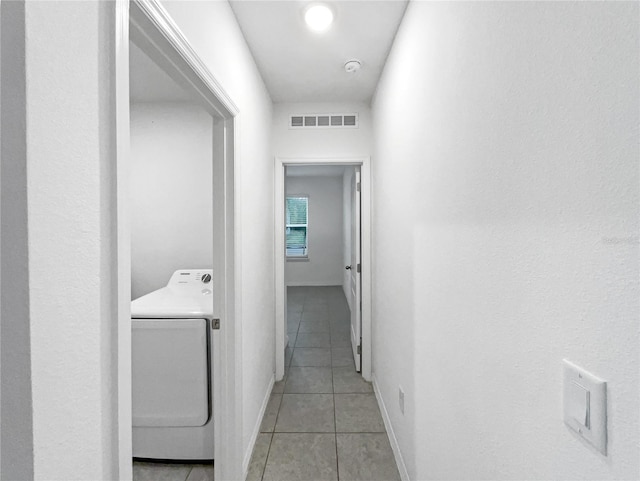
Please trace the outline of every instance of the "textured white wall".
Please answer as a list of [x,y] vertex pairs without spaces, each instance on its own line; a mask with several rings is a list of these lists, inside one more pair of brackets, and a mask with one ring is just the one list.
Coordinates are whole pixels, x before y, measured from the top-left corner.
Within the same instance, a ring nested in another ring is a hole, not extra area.
[[[3,94],[14,92],[14,119],[2,118],[3,141],[8,119],[23,143],[22,150],[13,150],[11,177],[6,177],[3,143],[3,182],[14,181],[19,194],[6,203],[4,183],[2,211],[3,233],[6,222],[18,229],[11,238],[16,252],[7,252],[3,241],[3,283],[7,273],[17,274],[14,284],[3,284],[2,355],[12,353],[4,348],[10,344],[22,350],[9,366],[3,362],[2,436],[14,435],[9,444],[3,439],[2,479],[115,479],[117,455],[112,450],[117,445],[114,403],[115,390],[112,378],[114,325],[110,309],[111,296],[110,189],[112,179],[109,129],[109,34],[114,5],[100,2],[25,2],[22,13],[11,20],[19,37],[6,44],[3,37],[3,64],[7,46],[17,58],[23,56],[24,68],[11,71],[13,81],[22,76],[19,86],[3,80]],[[15,299],[9,317],[5,317],[4,300]],[[5,382],[16,388],[7,404]],[[11,269],[5,273],[5,255],[12,257]],[[20,368],[4,373],[5,366]],[[9,425],[21,429],[4,431]]]
[[273,279],[274,265],[274,213],[273,209],[274,187],[273,160],[270,133],[272,110],[271,100],[232,12],[227,2],[175,1],[162,1],[197,53],[239,108],[240,112],[236,119],[236,215],[237,243],[236,256],[237,282],[236,294],[241,297],[237,312],[242,334],[243,442],[245,457],[249,455],[251,437],[257,424],[261,406],[274,372],[275,316]]
[[166,285],[173,272],[178,269],[212,267],[213,223],[212,202],[213,118],[199,106],[172,102],[168,103],[143,103],[131,105],[131,238],[132,300]]
[[[273,122],[272,132],[274,153],[279,157],[289,158],[293,157],[307,158],[346,157],[370,156],[371,150],[371,116],[370,107],[364,103],[345,103],[279,103],[274,105]],[[289,116],[293,114],[310,113],[352,113],[359,112],[359,128],[333,129],[289,129]]]
[[287,285],[341,285],[343,266],[342,238],[343,234],[342,177],[315,176],[313,177],[287,177],[285,189],[287,194],[305,194],[309,196],[309,236],[308,241],[309,255],[307,261],[286,261],[285,272],[285,281]]
[[[639,340],[638,238],[639,12],[637,2],[410,2],[374,100],[374,204],[375,210],[374,371],[412,480],[439,479],[638,479],[639,407],[638,400]],[[608,381],[609,455],[605,458],[575,437],[562,423],[561,362],[565,357]],[[399,383],[406,389],[406,415],[401,415],[397,403]]]

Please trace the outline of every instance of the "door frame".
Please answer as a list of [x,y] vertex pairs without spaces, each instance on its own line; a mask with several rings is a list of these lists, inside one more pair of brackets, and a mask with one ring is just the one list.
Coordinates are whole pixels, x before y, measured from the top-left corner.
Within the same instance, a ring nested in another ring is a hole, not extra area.
[[361,374],[365,380],[371,381],[372,364],[371,307],[371,292],[372,273],[371,250],[371,180],[370,157],[292,158],[276,157],[274,166],[275,178],[274,222],[275,226],[275,291],[276,295],[275,310],[275,331],[276,335],[275,350],[276,380],[282,380],[285,372],[285,354],[287,313],[286,308],[285,264],[286,260],[285,231],[285,167],[291,166],[331,165],[361,166],[361,254],[362,324]]
[[[351,230],[350,239],[350,257],[349,261],[350,267],[349,273],[350,273],[348,285],[352,295],[351,299],[350,334],[351,346],[356,364],[356,372],[362,372],[362,311],[359,317],[356,309],[354,317],[354,310],[351,303],[358,302],[362,303],[362,277],[359,267],[362,262],[362,225],[361,221],[362,213],[362,199],[361,190],[362,178],[361,168],[355,167],[352,178],[350,182],[351,206],[350,226]],[[354,323],[357,327],[354,331]]]
[[221,329],[214,339],[213,371],[215,380],[213,398],[215,478],[223,481],[240,479],[242,475],[242,413],[241,330],[239,313],[240,297],[238,288],[240,277],[234,215],[235,176],[234,169],[237,107],[192,48],[178,27],[158,0],[116,0],[115,7],[113,72],[112,83],[116,157],[114,182],[112,187],[113,237],[116,257],[112,282],[114,311],[117,318],[116,340],[117,362],[113,369],[117,391],[113,394],[117,412],[117,445],[118,479],[132,479],[131,327],[131,248],[129,182],[130,164],[129,41],[135,38],[137,44],[179,83],[192,92],[214,119],[223,123],[223,150],[221,158],[213,157],[214,207],[214,232],[223,232],[222,236],[214,236],[213,268],[220,273],[223,281],[215,297],[214,316],[221,318]]

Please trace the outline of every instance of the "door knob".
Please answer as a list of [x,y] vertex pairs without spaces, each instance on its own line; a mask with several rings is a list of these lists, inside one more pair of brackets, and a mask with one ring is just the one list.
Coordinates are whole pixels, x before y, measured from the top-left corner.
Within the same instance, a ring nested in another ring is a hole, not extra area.
[[351,270],[351,265],[349,265],[344,268],[347,270]]

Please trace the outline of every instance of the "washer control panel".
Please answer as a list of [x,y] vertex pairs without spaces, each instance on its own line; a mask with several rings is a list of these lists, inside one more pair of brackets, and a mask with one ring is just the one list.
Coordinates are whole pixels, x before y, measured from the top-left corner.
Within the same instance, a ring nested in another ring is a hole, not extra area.
[[191,286],[195,287],[200,286],[211,286],[212,278],[212,269],[186,269],[184,270],[178,270],[174,272],[167,285],[168,286]]

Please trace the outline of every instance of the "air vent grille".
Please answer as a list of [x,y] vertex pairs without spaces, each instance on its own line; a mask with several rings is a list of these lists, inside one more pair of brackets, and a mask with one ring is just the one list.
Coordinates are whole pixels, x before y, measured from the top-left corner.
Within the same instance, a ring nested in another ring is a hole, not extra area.
[[348,113],[340,114],[332,113],[330,114],[303,114],[291,115],[289,119],[289,129],[308,128],[358,128],[359,124],[358,113]]

